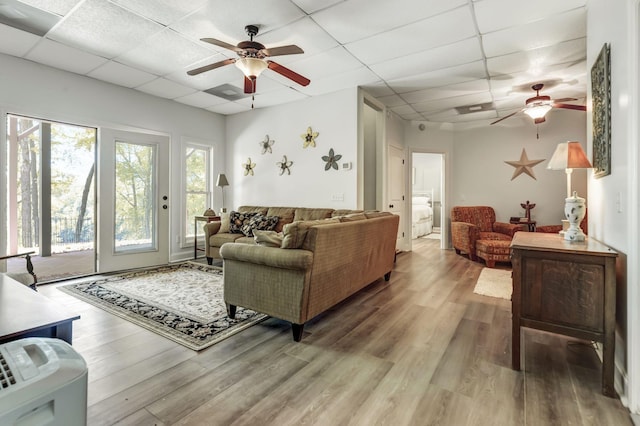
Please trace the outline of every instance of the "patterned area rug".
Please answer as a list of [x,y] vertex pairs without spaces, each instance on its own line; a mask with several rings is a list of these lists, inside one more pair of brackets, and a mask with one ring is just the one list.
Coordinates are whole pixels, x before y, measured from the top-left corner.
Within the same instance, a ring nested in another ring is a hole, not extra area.
[[511,300],[512,290],[512,285],[511,270],[504,270],[484,267],[482,270],[474,289],[474,293],[487,296],[501,298]]
[[194,350],[202,350],[265,319],[266,315],[238,307],[235,319],[230,319],[227,315],[223,297],[222,271],[217,268],[187,262],[182,264],[122,274],[96,280],[77,283],[59,287],[60,290],[121,317]]

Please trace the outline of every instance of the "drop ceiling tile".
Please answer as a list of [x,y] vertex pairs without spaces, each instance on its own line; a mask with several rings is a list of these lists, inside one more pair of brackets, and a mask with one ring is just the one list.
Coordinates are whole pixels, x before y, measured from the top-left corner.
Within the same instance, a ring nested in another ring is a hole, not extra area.
[[164,76],[166,78],[186,86],[200,90],[204,90],[232,81],[241,86],[243,76],[242,72],[233,64],[227,65],[193,76],[187,74],[187,71],[193,69],[210,64],[218,62],[228,58],[220,53],[189,65],[180,70],[171,73]]
[[202,92],[197,92],[180,97],[174,99],[175,101],[192,106],[199,108],[205,108],[210,107],[228,102],[227,100],[208,93]]
[[513,27],[483,35],[483,45],[487,57],[493,57],[521,51],[526,51],[547,46],[552,46],[564,41],[582,38],[586,36],[586,13],[583,8],[550,17],[546,19],[522,26]]
[[394,94],[393,90],[388,87],[384,82],[380,81],[378,83],[370,84],[361,84],[360,86],[370,95],[374,97],[380,97],[389,96]]
[[393,95],[383,96],[379,96],[377,99],[385,105],[385,106],[390,107],[394,107],[402,105],[405,105],[407,102],[399,96],[396,94],[391,94]]
[[285,64],[294,61],[329,50],[338,46],[338,42],[331,37],[318,25],[309,16],[294,22],[284,27],[260,34],[255,38],[268,48],[273,47],[293,44],[298,46],[305,52],[302,54],[279,56],[273,57],[275,61]]
[[228,103],[221,104],[206,108],[207,110],[224,115],[229,115],[247,111],[251,110],[250,106],[241,105],[235,102],[226,102]]
[[161,25],[145,19],[114,4],[107,1],[95,0],[86,0],[46,36],[58,42],[64,43],[95,54],[109,58],[113,58],[134,47],[151,35],[163,29]]
[[428,120],[438,122],[442,121],[455,123],[458,122],[466,122],[479,120],[483,120],[496,119],[497,117],[495,111],[482,111],[466,114],[458,114],[455,109],[451,109],[440,113],[434,114],[425,114]]
[[425,117],[421,114],[417,113],[414,113],[410,114],[406,114],[400,117],[403,118],[404,120],[411,121],[424,121],[425,119]]
[[417,112],[425,113],[444,110],[462,106],[474,105],[493,101],[490,92],[483,92],[481,93],[477,93],[444,99],[417,103],[412,105]]
[[415,114],[417,113],[415,109],[409,105],[404,104],[406,105],[401,105],[388,108],[395,113],[401,116],[402,116],[406,114]]
[[564,64],[582,61],[586,59],[586,37],[577,39],[542,48],[519,52],[487,59],[487,67],[491,76],[509,75],[510,74],[526,72],[532,75],[538,74],[547,67],[557,64]]
[[432,17],[363,39],[344,45],[349,51],[366,64],[373,64],[441,46],[469,38],[476,35],[475,27],[469,7],[461,7],[445,13]]
[[173,0],[110,0],[118,5],[135,13],[148,18],[163,25],[170,25],[201,7],[207,0],[193,0],[180,2]]
[[74,7],[82,0],[20,0],[21,2],[40,9],[62,16],[66,15]]
[[482,54],[479,42],[477,38],[473,37],[459,42],[406,56],[377,64],[371,66],[371,69],[382,78],[386,80],[392,80],[414,75],[417,73],[424,73],[439,69],[452,67],[476,61],[482,59]]
[[312,80],[327,76],[341,74],[348,71],[362,67],[361,63],[342,47],[339,46],[330,50],[311,56],[305,56],[299,60],[287,65],[287,67],[300,74]]
[[137,90],[160,97],[171,99],[173,99],[187,95],[195,92],[195,90],[176,83],[163,78],[158,78],[158,79],[151,81],[135,88]]
[[402,94],[401,97],[408,103],[412,104],[429,100],[435,100],[460,96],[481,92],[487,92],[491,89],[487,80],[473,80],[467,82],[434,88]]
[[185,67],[194,63],[205,59],[211,56],[211,51],[203,46],[185,38],[174,31],[168,28],[149,37],[136,47],[117,57],[117,61],[143,70],[152,73],[160,75],[168,74],[177,70],[181,70]]
[[92,71],[87,76],[129,88],[133,88],[149,82],[157,78],[157,76],[113,61],[108,61]]
[[327,8],[344,0],[291,0],[308,14]]
[[[173,29],[194,39],[209,37],[215,38],[234,45],[241,41],[249,39],[244,29],[247,24],[258,24],[260,32],[254,40],[261,42],[260,33],[275,30],[295,21],[305,16],[301,9],[289,1],[275,0],[236,0],[232,1],[224,0],[209,0],[205,5],[190,15],[172,25]],[[216,50],[224,50],[222,47]]]
[[475,61],[473,62],[428,72],[416,74],[411,76],[387,81],[390,87],[397,93],[401,94],[429,88],[451,85],[479,79],[486,78],[485,66],[483,61]]
[[503,29],[526,24],[541,20],[554,15],[577,8],[584,8],[587,0],[537,0],[534,5],[528,0],[483,0],[474,3],[474,7],[477,21],[480,32],[484,34]]
[[362,85],[364,86],[379,83],[379,78],[366,67],[361,67],[357,69],[347,71],[337,74],[332,74],[326,77],[315,80],[313,80],[309,86],[305,87],[295,86],[296,89],[308,95],[313,96],[320,95],[358,86]]
[[25,57],[27,59],[54,67],[60,69],[80,74],[85,74],[105,63],[107,59],[46,39],[44,39],[34,47]]
[[36,45],[41,38],[36,35],[2,24],[0,24],[0,52],[3,53],[19,57],[23,56],[32,48]]
[[375,34],[403,26],[447,11],[463,5],[467,5],[467,0],[401,0],[376,2],[373,8],[370,0],[350,0],[342,2],[313,14],[313,19],[342,44],[348,43],[369,37]]

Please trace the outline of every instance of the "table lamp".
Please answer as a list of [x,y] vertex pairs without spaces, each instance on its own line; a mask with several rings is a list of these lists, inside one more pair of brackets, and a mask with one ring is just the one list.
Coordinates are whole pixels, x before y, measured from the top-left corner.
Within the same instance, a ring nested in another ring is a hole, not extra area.
[[548,164],[547,169],[556,170],[565,170],[567,177],[567,197],[565,200],[565,216],[569,223],[569,227],[564,233],[564,239],[570,241],[585,241],[585,236],[579,226],[586,213],[585,199],[578,196],[576,191],[571,192],[571,176],[573,169],[577,168],[582,169],[593,168],[579,142],[573,141],[558,144],[558,145],[553,155]]
[[221,211],[222,213],[226,213],[226,208],[223,206],[225,205],[224,198],[224,186],[228,186],[229,184],[225,174],[223,173],[218,174],[218,175],[216,183],[216,186],[221,187],[222,195],[222,207]]

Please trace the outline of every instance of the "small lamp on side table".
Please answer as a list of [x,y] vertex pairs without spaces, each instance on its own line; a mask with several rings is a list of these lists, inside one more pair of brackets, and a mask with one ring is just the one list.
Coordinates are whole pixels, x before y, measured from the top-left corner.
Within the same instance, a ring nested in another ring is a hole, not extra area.
[[570,241],[585,241],[585,236],[579,226],[586,213],[585,199],[577,196],[577,191],[571,192],[571,176],[573,169],[579,168],[582,169],[593,168],[579,142],[573,141],[558,144],[558,145],[547,167],[552,170],[565,170],[567,177],[567,197],[565,200],[565,216],[569,223],[569,227],[564,233],[564,239]]
[[224,173],[218,174],[218,175],[216,183],[216,186],[221,187],[222,195],[222,207],[221,211],[222,213],[226,213],[226,211],[224,199],[224,187],[229,185],[229,183]]

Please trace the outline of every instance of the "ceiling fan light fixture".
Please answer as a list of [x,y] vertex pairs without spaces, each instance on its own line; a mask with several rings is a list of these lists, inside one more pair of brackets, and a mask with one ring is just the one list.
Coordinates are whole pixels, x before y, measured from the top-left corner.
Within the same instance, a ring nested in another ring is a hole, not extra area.
[[526,114],[531,118],[535,120],[539,119],[544,117],[548,111],[552,109],[552,106],[548,104],[539,104],[541,105],[537,105],[525,109],[524,112]]
[[241,70],[246,77],[253,80],[259,76],[268,66],[267,62],[261,59],[257,58],[247,57],[243,57],[235,61],[235,65]]

